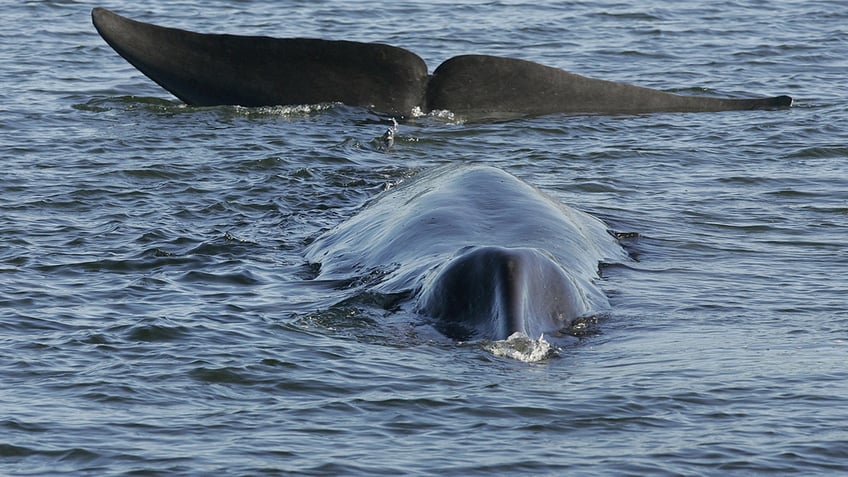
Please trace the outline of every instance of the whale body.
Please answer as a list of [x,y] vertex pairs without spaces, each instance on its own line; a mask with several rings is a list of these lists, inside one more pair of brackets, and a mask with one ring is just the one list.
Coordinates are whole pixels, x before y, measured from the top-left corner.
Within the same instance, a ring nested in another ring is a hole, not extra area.
[[373,293],[411,295],[409,307],[445,335],[456,340],[502,340],[519,331],[536,340],[543,334],[554,337],[577,319],[605,311],[610,304],[597,282],[599,262],[624,260],[624,251],[601,220],[562,204],[505,171],[486,165],[445,166],[425,173],[380,195],[352,218],[319,236],[306,250],[307,261],[320,265],[317,279],[349,283],[359,277],[380,277],[368,286]]
[[463,115],[578,113],[615,114],[619,113],[682,112],[784,108],[792,105],[790,96],[737,99],[679,95],[627,84],[589,78],[525,60],[484,55],[461,55],[445,61],[430,76],[423,58],[407,50],[385,44],[300,38],[280,38],[198,33],[135,21],[102,8],[93,8],[92,21],[99,34],[113,49],[144,74],[187,104],[201,106],[227,105],[266,106],[338,102],[396,116],[410,116],[416,111],[448,110]]

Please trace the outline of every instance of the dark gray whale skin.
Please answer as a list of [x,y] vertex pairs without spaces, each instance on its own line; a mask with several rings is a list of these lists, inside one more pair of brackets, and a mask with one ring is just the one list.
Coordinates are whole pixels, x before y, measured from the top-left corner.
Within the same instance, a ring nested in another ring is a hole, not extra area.
[[774,109],[792,106],[792,99],[787,96],[751,99],[735,99],[680,95],[622,83],[589,78],[525,60],[481,55],[465,55],[448,59],[437,68],[428,84],[427,102],[430,110],[447,110],[480,114],[504,112],[536,115],[554,113],[592,113],[621,114],[661,112],[713,112],[731,110]]
[[306,260],[321,267],[316,280],[346,284],[368,281],[368,293],[409,296],[405,306],[419,315],[445,336],[462,341],[485,339],[502,340],[519,331],[536,340],[542,335],[555,336],[580,318],[605,311],[609,303],[597,283],[599,262],[626,260],[626,254],[600,220],[559,203],[537,189],[498,168],[478,165],[454,165],[427,171],[377,197],[356,215],[318,237],[306,250]]
[[91,17],[95,28],[109,45],[136,68],[187,104],[201,106],[227,105],[264,106],[338,102],[396,116],[407,116],[416,111],[447,110],[463,115],[578,113],[603,114],[665,112],[686,112],[783,108],[791,106],[793,99],[786,95],[768,98],[734,99],[679,95],[622,83],[593,79],[524,60],[481,55],[458,56],[445,61],[429,77],[425,61],[408,50],[384,44],[297,38],[281,39],[268,37],[197,33],[134,21],[102,8],[93,8]]
[[99,33],[112,48],[140,71],[187,104],[199,106],[238,105],[250,107],[335,102],[371,108],[377,111],[400,115],[419,105],[428,81],[427,67],[422,59],[406,50],[388,45],[314,39],[279,39],[266,37],[217,34],[201,34],[134,21],[102,8],[92,9],[92,22]]
[[530,248],[486,246],[472,249],[458,256],[444,267],[421,294],[418,307],[419,311],[435,319],[437,329],[447,336],[462,341],[479,338],[504,339],[516,332],[521,332],[535,339],[544,334],[555,334],[571,325],[582,314],[575,302],[581,292],[559,262],[542,251]]

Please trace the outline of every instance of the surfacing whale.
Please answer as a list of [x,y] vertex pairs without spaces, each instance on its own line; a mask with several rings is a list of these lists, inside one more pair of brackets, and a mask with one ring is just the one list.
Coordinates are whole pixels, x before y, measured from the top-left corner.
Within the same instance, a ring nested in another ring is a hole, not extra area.
[[352,218],[319,236],[305,251],[307,261],[321,265],[317,279],[347,283],[359,280],[374,280],[368,291],[388,295],[410,295],[408,306],[446,336],[456,340],[504,340],[518,331],[535,340],[542,336],[556,336],[579,319],[608,309],[608,300],[597,284],[599,262],[626,260],[623,249],[599,219],[559,203],[532,186],[499,169],[480,165],[454,165],[431,170],[382,194]]
[[197,33],[134,21],[102,8],[93,8],[92,22],[105,41],[132,65],[185,103],[200,106],[228,105],[255,106],[293,105],[338,102],[396,116],[409,116],[415,111],[447,110],[462,115],[578,113],[623,114],[658,112],[686,112],[785,108],[792,105],[790,96],[739,99],[679,95],[627,84],[589,78],[525,60],[482,55],[461,55],[445,61],[430,76],[423,58],[407,50],[383,44],[298,38],[281,39],[268,37]]

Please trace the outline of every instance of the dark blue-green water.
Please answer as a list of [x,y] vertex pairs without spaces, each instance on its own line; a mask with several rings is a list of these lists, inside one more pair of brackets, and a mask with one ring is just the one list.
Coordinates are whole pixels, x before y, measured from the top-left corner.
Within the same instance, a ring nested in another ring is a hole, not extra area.
[[[0,474],[9,475],[765,475],[838,475],[848,472],[848,13],[844,1],[692,2],[348,2],[196,1],[146,3],[34,1],[5,4],[0,25],[0,379]],[[569,205],[604,219],[615,230],[640,234],[623,242],[632,259],[603,269],[602,285],[612,309],[583,340],[538,363],[501,358],[479,344],[452,344],[416,335],[412,317],[386,308],[378,297],[315,285],[303,251],[322,232],[352,216],[381,191],[440,164],[486,163],[507,170]],[[339,106],[247,109],[185,107],[114,53],[90,26],[90,9],[103,5],[135,19],[200,31],[378,41],[405,47],[423,56],[431,69],[456,54],[483,53],[525,58],[590,76],[685,93],[737,96],[790,94],[797,101],[791,110],[620,116],[551,116],[482,123],[455,117],[422,117],[403,122],[393,151],[378,150],[388,119],[362,109]]]

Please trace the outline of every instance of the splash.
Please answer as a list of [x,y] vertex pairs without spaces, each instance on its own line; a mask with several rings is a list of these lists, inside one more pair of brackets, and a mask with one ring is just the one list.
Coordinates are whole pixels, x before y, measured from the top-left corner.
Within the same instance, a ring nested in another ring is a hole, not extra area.
[[451,124],[461,125],[465,123],[465,119],[458,116],[453,112],[445,109],[441,110],[433,110],[426,113],[422,110],[420,106],[416,106],[411,109],[409,116],[414,119],[423,118],[431,118]]
[[449,110],[432,110],[428,115],[429,117],[452,124],[461,125],[465,124],[465,118],[461,117],[457,115],[453,112]]
[[342,103],[330,102],[325,103],[290,105],[264,106],[255,107],[235,106],[230,107],[236,114],[250,118],[257,117],[270,117],[274,116],[285,117],[294,117],[305,116],[337,108]]
[[483,349],[499,357],[505,357],[531,363],[543,361],[549,359],[558,355],[558,349],[545,339],[543,334],[536,341],[524,333],[520,332],[516,332],[509,336],[506,340],[492,341],[486,342],[482,344]]
[[395,118],[392,118],[393,125],[389,127],[381,137],[380,140],[380,150],[387,151],[391,149],[394,144],[395,136],[398,131],[398,124]]

